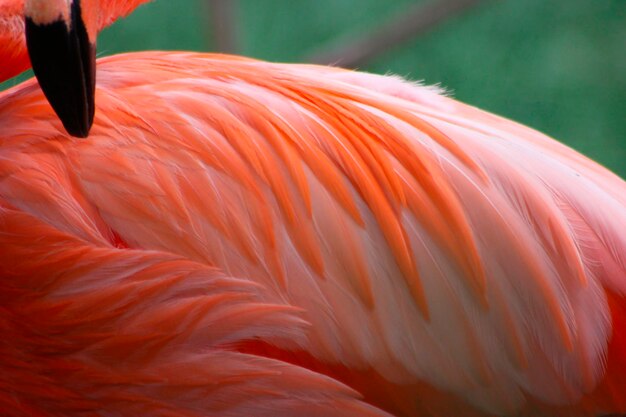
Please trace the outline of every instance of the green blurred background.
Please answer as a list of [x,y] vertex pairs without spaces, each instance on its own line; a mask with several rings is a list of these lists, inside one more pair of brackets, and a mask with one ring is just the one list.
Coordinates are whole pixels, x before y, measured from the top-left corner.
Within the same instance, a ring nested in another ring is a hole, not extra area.
[[[445,20],[427,32],[376,57],[360,68],[375,73],[394,73],[430,84],[441,84],[460,100],[529,125],[575,148],[626,178],[626,0],[495,0],[485,1],[463,13]],[[274,61],[299,62],[334,45],[347,37],[355,37],[372,30],[419,0],[237,0],[236,16],[232,24],[237,42],[236,51],[245,55]],[[208,0],[157,0],[141,7],[131,16],[103,32],[99,39],[99,55],[146,49],[186,49],[206,51],[215,50]]]

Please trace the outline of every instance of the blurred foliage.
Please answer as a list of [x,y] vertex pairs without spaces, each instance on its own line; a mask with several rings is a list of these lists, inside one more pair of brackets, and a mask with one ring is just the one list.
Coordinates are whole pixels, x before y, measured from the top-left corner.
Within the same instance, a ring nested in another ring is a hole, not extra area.
[[[465,14],[451,19],[430,32],[375,59],[365,70],[380,73],[395,73],[431,84],[441,84],[458,99],[534,127],[564,142],[626,177],[626,0],[498,0],[489,1]],[[296,62],[342,39],[369,30],[416,0],[240,0],[236,26],[242,54],[275,61]],[[209,14],[206,0],[157,0],[141,7],[131,16],[103,32],[99,40],[99,55],[147,49],[174,49],[211,50]]]
[[[508,0],[487,2],[466,14],[446,22],[431,32],[376,59],[365,70],[381,73],[395,73],[431,84],[440,84],[451,91],[458,99],[534,127],[564,142],[626,177],[626,0]],[[276,61],[296,62],[344,37],[364,32],[399,12],[414,0],[239,0],[238,36],[241,41],[241,52],[246,55]],[[210,50],[210,30],[204,26],[209,20],[205,2],[196,0],[173,1],[157,0],[106,33],[101,42],[116,51],[121,45],[130,50],[161,48]]]

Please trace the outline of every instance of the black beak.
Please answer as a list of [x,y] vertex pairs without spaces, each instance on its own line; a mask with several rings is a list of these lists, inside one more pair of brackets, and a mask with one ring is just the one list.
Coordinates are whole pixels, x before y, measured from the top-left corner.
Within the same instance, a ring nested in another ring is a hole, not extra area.
[[43,92],[70,135],[83,138],[87,137],[93,121],[95,109],[94,97],[95,87],[95,43],[90,43],[85,25],[82,19],[79,0],[74,0],[71,7],[70,22],[65,22],[60,15],[59,20],[48,24],[39,25],[26,16],[26,34],[27,46],[33,70]]

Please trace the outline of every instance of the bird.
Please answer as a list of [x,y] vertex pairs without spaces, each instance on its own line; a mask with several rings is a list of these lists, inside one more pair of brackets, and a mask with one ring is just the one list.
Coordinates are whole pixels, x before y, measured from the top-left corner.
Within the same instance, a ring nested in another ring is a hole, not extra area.
[[626,412],[626,183],[604,167],[535,130],[456,101],[438,89],[405,80],[325,66],[271,63],[237,56],[191,52],[138,52],[95,58],[96,33],[145,1],[95,0],[0,0],[0,58],[6,63],[0,74],[6,79],[32,64],[36,76],[0,93],[0,397],[2,416],[256,416],[483,416],[609,416]]

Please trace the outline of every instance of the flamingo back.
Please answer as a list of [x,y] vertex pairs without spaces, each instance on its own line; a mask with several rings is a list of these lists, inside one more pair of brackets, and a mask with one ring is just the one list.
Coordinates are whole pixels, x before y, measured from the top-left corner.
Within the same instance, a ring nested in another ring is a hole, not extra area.
[[[225,415],[249,415],[256,394],[265,413],[322,415],[339,403],[355,415],[384,415],[383,408],[398,415],[441,415],[472,408],[477,415],[561,413],[565,416],[625,409],[618,392],[624,392],[624,294],[626,284],[626,202],[625,182],[581,155],[535,131],[452,100],[439,91],[392,78],[314,66],[273,64],[221,55],[149,52],[100,59],[96,119],[89,140],[68,139],[32,80],[0,96],[0,124],[9,127],[0,134],[0,209],[3,290],[8,315],[1,325],[29,348],[28,353],[9,352],[0,366],[30,366],[51,351],[50,374],[36,383],[47,386],[62,371],[69,376],[56,386],[59,395],[78,396],[87,380],[91,391],[74,404],[88,409],[93,401],[115,404],[125,401],[115,384],[138,384],[126,393],[143,408],[156,399],[163,410],[207,410]],[[397,392],[397,400],[381,399],[377,392]],[[55,392],[43,390],[34,394],[49,401]],[[303,406],[285,399],[309,398]],[[356,375],[371,377],[368,383],[356,382]]]

